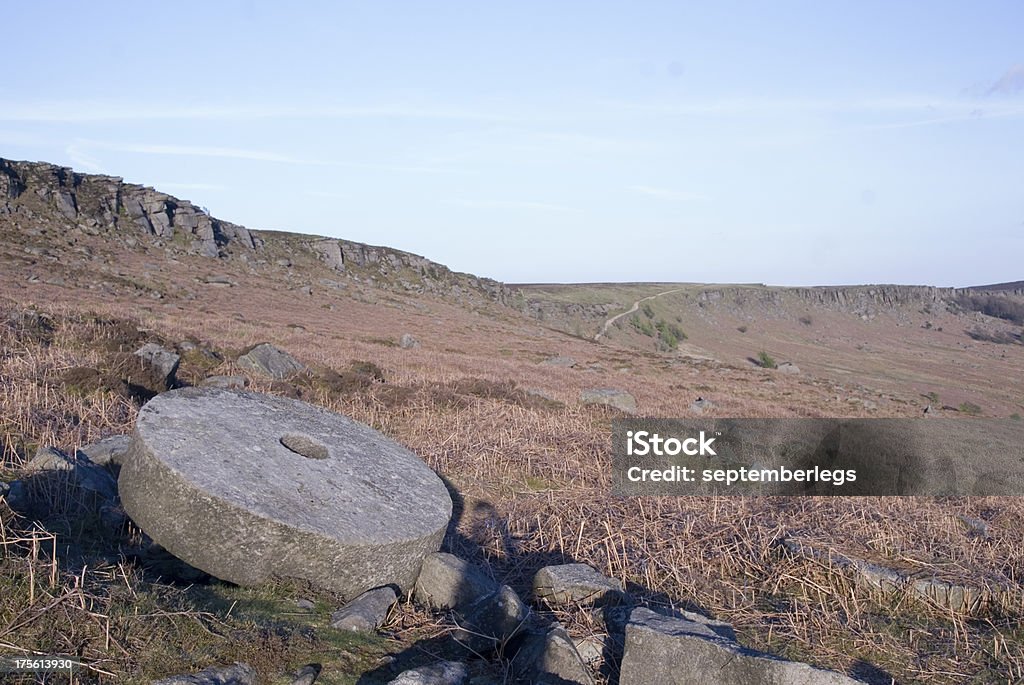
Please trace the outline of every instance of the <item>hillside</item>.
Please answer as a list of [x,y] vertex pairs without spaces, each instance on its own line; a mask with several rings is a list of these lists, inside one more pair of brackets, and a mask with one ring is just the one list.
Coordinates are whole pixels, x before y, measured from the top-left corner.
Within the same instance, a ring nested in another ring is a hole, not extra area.
[[[325,667],[317,683],[387,683],[400,667],[451,651],[452,618],[402,600],[379,634],[363,639],[333,631],[327,623],[339,597],[290,583],[249,590],[214,581],[155,551],[116,505],[89,508],[62,479],[48,480],[29,468],[38,451],[53,446],[70,454],[101,439],[130,433],[141,405],[165,388],[140,372],[132,353],[151,342],[181,357],[177,385],[228,383],[311,402],[367,423],[412,450],[448,482],[457,511],[444,546],[528,598],[534,573],[547,564],[582,562],[623,583],[638,602],[664,611],[694,611],[731,624],[745,647],[833,669],[868,683],[1018,682],[1024,675],[1023,507],[1015,498],[612,497],[608,448],[611,422],[626,412],[587,400],[589,390],[628,392],[642,417],[920,417],[926,406],[944,417],[1014,417],[1024,413],[1024,354],[1014,292],[979,293],[919,286],[777,288],[754,284],[644,283],[510,286],[450,269],[399,249],[238,226],[157,190],[42,163],[0,161],[0,483],[27,482],[35,505],[17,511],[0,502],[0,642],[5,650],[74,652],[88,665],[78,683],[140,682],[218,663],[251,660],[263,683],[291,683],[285,675],[314,660]],[[599,685],[618,683],[613,621],[595,609],[534,607],[539,616],[559,619],[582,650],[590,642],[592,676]],[[873,583],[865,569],[961,589],[986,600],[963,605]],[[282,380],[262,376],[239,359],[265,341],[294,356],[306,369]],[[500,682],[509,675],[506,662],[477,660],[473,683]]]

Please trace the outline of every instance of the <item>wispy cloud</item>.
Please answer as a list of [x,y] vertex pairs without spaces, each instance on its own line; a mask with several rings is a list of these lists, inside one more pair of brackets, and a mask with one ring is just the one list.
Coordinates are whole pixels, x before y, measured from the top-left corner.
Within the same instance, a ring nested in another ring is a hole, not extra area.
[[182,156],[187,157],[233,159],[305,166],[338,167],[393,172],[422,173],[464,173],[458,169],[434,166],[368,163],[340,160],[307,158],[267,150],[229,147],[170,144],[146,144],[80,139],[73,146],[84,160],[84,149],[95,149],[149,155]]
[[149,185],[155,188],[160,189],[192,191],[198,190],[205,191],[222,191],[227,190],[226,186],[218,184],[182,182],[154,182]]
[[513,119],[507,114],[479,109],[411,104],[355,105],[317,104],[292,106],[260,103],[243,105],[185,105],[161,103],[141,105],[127,102],[63,101],[20,103],[0,101],[0,121],[63,123],[77,123],[164,120],[223,121],[274,119],[340,119],[379,118],[506,122]]
[[503,200],[490,201],[486,200],[475,200],[455,199],[446,201],[447,204],[474,209],[524,210],[555,212],[581,212],[581,209],[551,203],[531,201]]
[[991,95],[996,94],[1015,94],[1024,91],[1024,64],[1016,64],[1012,66],[988,89],[987,94]]
[[105,171],[100,163],[82,149],[80,145],[72,144],[65,147],[65,152],[76,169],[82,170],[94,173],[102,173]]
[[628,187],[629,190],[640,194],[665,199],[681,201],[687,201],[708,200],[707,196],[697,193],[672,189],[642,185],[634,185]]

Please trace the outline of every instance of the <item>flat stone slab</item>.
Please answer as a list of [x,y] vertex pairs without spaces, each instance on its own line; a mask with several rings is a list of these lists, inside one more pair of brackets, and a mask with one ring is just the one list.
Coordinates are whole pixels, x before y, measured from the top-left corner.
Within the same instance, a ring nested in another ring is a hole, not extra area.
[[263,394],[207,388],[188,388],[159,395],[140,409],[131,444],[120,473],[119,489],[125,511],[145,532],[174,555],[217,578],[243,585],[258,585],[274,577],[304,579],[350,598],[386,584],[409,589],[415,581],[424,557],[439,548],[451,515],[452,501],[441,479],[410,451],[363,424],[307,403]]
[[331,627],[337,629],[358,632],[372,632],[378,629],[385,621],[388,613],[397,600],[397,596],[391,587],[383,587],[370,590],[357,597],[348,604],[332,614],[331,619]]
[[608,578],[589,565],[578,563],[543,567],[536,574],[533,581],[534,597],[550,606],[603,604],[609,601],[621,601],[624,597],[621,582]]

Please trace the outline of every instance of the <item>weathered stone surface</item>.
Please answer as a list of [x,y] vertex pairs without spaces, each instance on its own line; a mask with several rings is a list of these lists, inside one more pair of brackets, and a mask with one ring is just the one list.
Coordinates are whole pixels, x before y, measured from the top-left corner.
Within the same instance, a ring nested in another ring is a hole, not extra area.
[[315,242],[313,245],[314,249],[320,254],[321,258],[329,268],[339,271],[345,271],[343,255],[340,243],[337,240],[325,239]]
[[332,614],[331,619],[331,626],[337,629],[361,632],[372,632],[378,629],[384,622],[390,609],[397,600],[397,595],[391,587],[382,587],[370,590],[358,596],[348,604]]
[[566,356],[556,356],[547,359],[541,362],[541,365],[546,366],[550,366],[558,368],[570,368],[575,367],[577,363],[574,358]]
[[261,374],[278,380],[282,380],[306,370],[305,366],[289,354],[268,343],[262,343],[252,348],[249,352],[241,356],[237,360],[240,366]]
[[413,349],[419,347],[420,343],[416,337],[409,333],[404,333],[400,339],[399,344],[402,349]]
[[[259,584],[274,576],[305,579],[349,597],[386,584],[408,589],[415,580],[423,557],[438,549],[451,515],[452,502],[442,481],[414,454],[368,427],[332,412],[293,400],[254,393],[188,387],[158,396],[140,410],[130,449],[118,480],[125,510],[144,531],[178,557],[216,577],[243,585]],[[281,441],[288,436],[301,436],[326,451],[326,458],[294,452]]]
[[175,375],[179,365],[180,359],[179,355],[154,343],[148,343],[134,353],[156,375],[162,380],[165,387],[170,388],[175,385]]
[[78,451],[79,455],[100,466],[105,466],[109,464],[120,464],[131,443],[131,435],[115,435],[82,447]]
[[257,677],[255,669],[246,663],[237,663],[231,666],[212,667],[190,675],[178,675],[156,681],[152,681],[152,685],[256,685]]
[[29,471],[70,471],[71,481],[79,488],[91,491],[107,499],[114,499],[117,495],[117,487],[112,475],[105,469],[92,463],[87,458],[75,456],[71,457],[55,447],[40,447],[32,460],[25,464],[25,469]]
[[557,625],[550,629],[532,632],[525,637],[519,651],[511,662],[514,672],[526,678],[532,683],[549,683],[553,685],[565,685],[569,683],[577,683],[581,685],[592,685],[594,681],[592,673],[586,665],[577,650],[574,643],[562,626]]
[[203,387],[208,387],[233,390],[240,390],[245,389],[248,385],[249,381],[246,377],[238,375],[217,375],[210,376],[202,380],[199,385]]
[[529,615],[529,610],[510,587],[497,583],[476,566],[447,553],[434,553],[425,558],[415,586],[415,600],[435,609],[451,609],[459,616],[459,625],[467,630],[456,631],[456,637],[478,651],[498,647],[520,631]]
[[406,671],[388,683],[388,685],[461,685],[467,678],[468,670],[465,664],[449,661],[441,661],[430,665]]
[[585,405],[604,405],[612,407],[629,414],[636,413],[637,409],[637,404],[635,398],[627,392],[616,389],[591,389],[580,392],[580,402]]
[[801,373],[800,369],[797,365],[790,362],[783,362],[777,365],[777,370],[781,373],[793,375],[797,375]]
[[548,566],[537,571],[533,580],[534,597],[552,607],[576,604],[603,604],[610,601],[617,602],[624,599],[622,584],[618,580],[610,579],[588,565],[580,563]]
[[625,644],[620,673],[620,685],[702,685],[706,683],[742,683],[746,685],[855,685],[858,681],[836,672],[819,669],[804,663],[792,662],[744,648],[715,629],[714,625],[688,618],[666,617],[642,607],[633,610],[625,630]]
[[297,673],[295,678],[292,681],[291,685],[313,685],[322,671],[322,665],[313,663],[306,665]]

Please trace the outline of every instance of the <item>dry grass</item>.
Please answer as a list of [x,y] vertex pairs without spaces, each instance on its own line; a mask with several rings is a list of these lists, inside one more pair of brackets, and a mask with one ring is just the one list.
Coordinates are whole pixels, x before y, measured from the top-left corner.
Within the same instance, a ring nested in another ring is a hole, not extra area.
[[[372,425],[411,448],[453,483],[459,494],[457,532],[444,543],[527,595],[532,574],[543,564],[581,560],[620,580],[645,602],[696,609],[734,624],[744,644],[857,675],[875,683],[1019,682],[1024,676],[1021,577],[1024,560],[1024,504],[1009,498],[677,498],[621,499],[610,497],[610,410],[581,407],[576,400],[583,387],[624,387],[653,415],[684,415],[696,394],[715,397],[719,415],[778,416],[867,415],[859,407],[833,401],[834,386],[815,378],[785,378],[738,366],[628,354],[540,330],[510,334],[515,325],[435,302],[425,311],[337,301],[300,331],[266,319],[278,296],[271,292],[258,312],[237,301],[207,304],[211,311],[237,311],[240,316],[197,319],[170,306],[142,315],[143,338],[173,341],[191,338],[218,350],[239,349],[268,338],[310,363],[337,372],[302,384],[303,397]],[[269,589],[269,596],[172,586],[153,579],[126,554],[139,531],[100,540],[112,553],[75,566],[60,549],[70,528],[52,520],[44,527],[16,518],[0,504],[3,521],[0,556],[0,648],[19,653],[54,651],[79,655],[87,665],[81,682],[130,681],[236,658],[252,659],[268,682],[307,661],[322,659],[344,673],[374,669],[381,654],[444,635],[447,627],[407,604],[391,621],[392,641],[341,645],[314,618],[291,622],[284,607],[293,590]],[[102,341],[139,340],[120,319],[121,305],[92,303],[103,313],[99,318],[67,308],[45,312],[51,329],[0,323],[0,422],[4,478],[13,478],[36,445],[76,446],[130,430],[138,401],[106,388],[77,394],[61,388],[61,377],[74,367],[100,368],[124,346]],[[957,582],[1009,587],[1005,604],[969,614],[862,585],[847,571],[783,554],[777,542],[790,533],[849,554]],[[575,611],[559,615],[578,637],[604,630],[589,612]],[[568,354],[596,370],[551,369],[535,362],[555,353]],[[413,351],[379,343],[413,329],[424,345]],[[973,537],[960,521],[961,514],[988,522],[988,537]],[[243,373],[227,357],[201,373]],[[919,409],[909,402],[888,407],[890,415],[915,415]],[[525,389],[539,389],[563,404],[539,401]],[[272,383],[252,377],[256,390],[276,391]],[[57,512],[69,517],[74,502]]]

